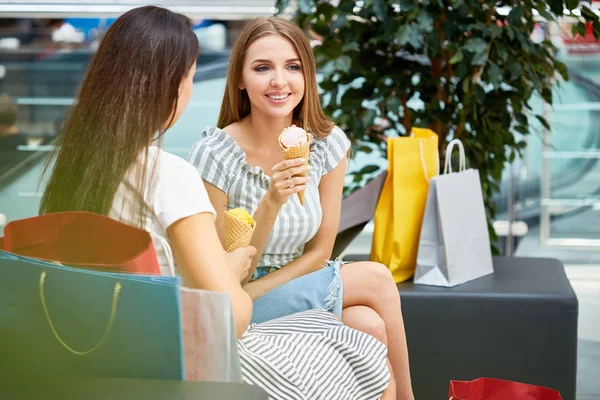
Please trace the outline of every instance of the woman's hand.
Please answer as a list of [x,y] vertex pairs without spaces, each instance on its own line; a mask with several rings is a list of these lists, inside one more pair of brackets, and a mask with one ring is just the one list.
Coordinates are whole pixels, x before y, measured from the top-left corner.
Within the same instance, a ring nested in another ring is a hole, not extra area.
[[279,206],[283,205],[287,201],[288,197],[306,189],[306,185],[309,179],[308,176],[302,176],[309,171],[309,167],[305,159],[299,158],[297,159],[285,160],[273,166],[270,186],[266,194],[273,203]]
[[227,253],[227,260],[230,267],[240,282],[246,281],[249,277],[249,271],[251,267],[252,263],[252,258],[256,253],[256,249],[251,246],[240,248],[229,253]]

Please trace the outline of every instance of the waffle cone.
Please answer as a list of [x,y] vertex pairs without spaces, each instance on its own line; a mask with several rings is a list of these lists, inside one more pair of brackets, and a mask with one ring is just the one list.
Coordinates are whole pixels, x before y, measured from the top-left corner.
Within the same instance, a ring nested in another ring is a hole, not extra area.
[[224,214],[225,240],[225,249],[227,252],[231,252],[242,247],[246,247],[250,245],[255,226],[247,223],[226,212]]
[[[310,154],[310,135],[306,132],[307,138],[307,143],[303,145],[297,146],[292,146],[288,148],[283,145],[281,141],[281,134],[279,140],[279,145],[281,149],[284,159],[287,160],[299,158],[304,158],[308,162]],[[299,200],[301,205],[304,205],[305,191],[302,191],[298,193]],[[306,173],[302,174],[297,175],[299,176],[306,176]]]

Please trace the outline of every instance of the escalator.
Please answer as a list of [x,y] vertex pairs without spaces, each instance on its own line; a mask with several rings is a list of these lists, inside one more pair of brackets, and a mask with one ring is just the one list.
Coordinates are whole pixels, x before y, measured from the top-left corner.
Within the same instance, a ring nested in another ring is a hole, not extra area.
[[[540,175],[534,173],[529,179],[519,182],[514,191],[515,213],[520,221],[524,222],[530,227],[538,226],[540,222],[541,180]],[[598,166],[598,158],[575,158],[567,161],[558,174],[551,176],[550,186],[553,192],[565,191],[582,181],[586,176],[594,171]],[[586,135],[581,147],[583,152],[589,151],[591,152],[600,150],[600,111],[590,110],[589,114],[590,122],[587,127]],[[570,82],[583,90],[586,98],[579,101],[583,102],[600,102],[600,84],[570,69]],[[506,219],[507,208],[508,178],[501,183],[501,191],[496,195],[495,200],[498,206],[497,219]],[[590,209],[590,205],[580,207],[573,207],[566,211],[552,216],[552,221],[573,216]],[[600,194],[600,187],[593,190],[590,194]],[[555,147],[555,151],[561,151]]]
[[[31,105],[19,105],[19,121],[25,125],[46,127],[41,136],[38,132],[32,134],[28,132],[21,132],[24,136],[37,138],[34,146],[21,145],[9,154],[2,152],[3,161],[0,166],[0,215],[0,221],[6,219],[11,220],[28,217],[36,213],[39,205],[39,179],[44,160],[68,111],[69,106],[93,54],[89,51],[87,56],[80,52],[71,57],[65,54],[57,55],[42,61],[30,59],[30,55],[20,60],[12,59],[12,65],[0,52],[0,64],[6,63],[8,72],[15,72],[15,68],[24,73],[13,73],[9,84],[5,85],[6,92],[21,100],[23,95],[33,96],[27,98],[35,100]],[[230,55],[228,51],[214,52],[203,52],[199,55],[194,81],[197,85],[210,80],[224,80],[227,70]],[[55,105],[57,97],[69,101],[66,105]],[[59,65],[70,65],[69,69],[60,70]],[[179,146],[188,148],[192,145],[186,143]],[[35,93],[23,93],[24,90],[35,91]],[[44,105],[45,100],[51,105]],[[50,93],[57,93],[56,97]],[[0,226],[0,237],[2,230]]]

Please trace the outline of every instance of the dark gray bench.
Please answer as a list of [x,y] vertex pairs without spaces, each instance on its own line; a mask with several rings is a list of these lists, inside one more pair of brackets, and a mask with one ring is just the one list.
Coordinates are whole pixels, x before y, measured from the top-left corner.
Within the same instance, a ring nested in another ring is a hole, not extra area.
[[[511,380],[553,388],[561,392],[564,400],[575,400],[576,385],[578,300],[565,274],[563,265],[555,259],[495,257],[494,262],[495,273],[453,288],[442,288],[418,285],[408,282],[397,285],[401,298],[407,336],[413,387],[416,399],[438,399],[445,398],[450,380],[470,380],[480,377],[488,377]],[[360,261],[369,259],[367,255],[349,255],[343,258],[349,261]]]

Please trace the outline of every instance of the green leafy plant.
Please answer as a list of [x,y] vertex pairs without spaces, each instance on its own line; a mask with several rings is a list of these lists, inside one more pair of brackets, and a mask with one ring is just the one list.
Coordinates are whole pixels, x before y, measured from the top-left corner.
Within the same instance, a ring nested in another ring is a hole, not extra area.
[[[573,33],[585,34],[586,24],[592,25],[595,37],[600,34],[600,21],[592,9],[576,0],[531,0],[509,1],[471,0],[339,0],[336,5],[324,0],[298,0],[293,19],[320,43],[314,48],[322,79],[320,83],[325,110],[351,138],[355,154],[379,149],[385,156],[387,137],[407,135],[413,126],[429,128],[438,133],[441,156],[449,140],[459,137],[465,145],[469,165],[479,170],[488,217],[491,221],[497,212],[491,196],[497,192],[505,165],[516,157],[527,144],[521,138],[530,132],[534,120],[549,129],[547,121],[534,111],[530,101],[537,96],[552,105],[553,87],[560,79],[568,79],[567,67],[555,58],[556,48],[549,39],[536,43],[531,36],[537,21],[554,21],[563,16],[574,18]],[[363,183],[380,168],[375,165],[367,165],[363,170],[355,171],[353,182],[348,191]],[[289,6],[289,0],[276,0],[276,6],[281,13]]]

